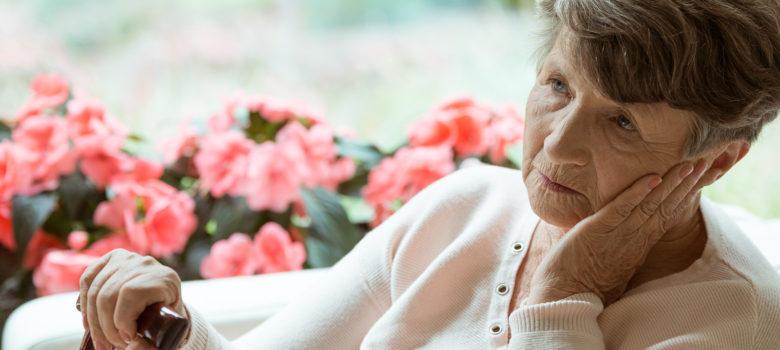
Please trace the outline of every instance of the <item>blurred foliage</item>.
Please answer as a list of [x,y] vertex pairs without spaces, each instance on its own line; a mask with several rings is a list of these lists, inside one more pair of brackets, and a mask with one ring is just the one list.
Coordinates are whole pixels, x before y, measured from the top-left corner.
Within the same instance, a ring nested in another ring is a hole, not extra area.
[[[0,112],[12,113],[23,104],[29,79],[40,72],[56,72],[68,77],[106,104],[131,130],[149,140],[160,140],[174,134],[183,118],[192,118],[195,125],[203,125],[214,100],[229,96],[238,89],[305,101],[320,112],[336,127],[352,128],[356,134],[387,152],[397,147],[411,122],[420,118],[433,103],[449,97],[466,94],[495,104],[508,102],[522,106],[535,77],[530,53],[535,49],[532,0],[170,0],[166,1],[28,0],[24,1],[0,1],[0,33],[15,33],[0,40]],[[780,166],[776,151],[780,146],[780,121],[767,129],[746,158],[703,193],[717,201],[739,205],[762,217],[780,217]],[[131,144],[133,151],[154,158],[158,151],[143,144]],[[8,132],[0,129],[0,139]]]

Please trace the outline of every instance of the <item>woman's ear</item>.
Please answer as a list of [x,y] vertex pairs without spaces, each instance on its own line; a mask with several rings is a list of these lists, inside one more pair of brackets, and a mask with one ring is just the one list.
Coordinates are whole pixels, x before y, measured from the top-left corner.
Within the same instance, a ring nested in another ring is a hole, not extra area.
[[713,152],[703,157],[710,163],[708,168],[694,187],[694,191],[698,191],[705,186],[712,184],[727,172],[748,153],[751,145],[745,140],[734,140],[718,148]]

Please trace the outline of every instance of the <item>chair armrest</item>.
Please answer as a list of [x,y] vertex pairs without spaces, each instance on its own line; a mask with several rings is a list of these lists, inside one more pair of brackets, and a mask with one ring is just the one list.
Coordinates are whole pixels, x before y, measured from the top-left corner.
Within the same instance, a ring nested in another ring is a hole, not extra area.
[[[290,302],[294,301],[307,288],[326,272],[327,268],[289,272],[208,280],[187,281],[182,283],[182,295],[186,304],[196,309],[222,334],[229,339],[235,338],[260,324]],[[17,308],[10,316],[4,329],[2,349],[10,350],[47,349],[78,349],[83,333],[80,313],[74,308],[78,292],[70,292],[43,297],[32,300]]]

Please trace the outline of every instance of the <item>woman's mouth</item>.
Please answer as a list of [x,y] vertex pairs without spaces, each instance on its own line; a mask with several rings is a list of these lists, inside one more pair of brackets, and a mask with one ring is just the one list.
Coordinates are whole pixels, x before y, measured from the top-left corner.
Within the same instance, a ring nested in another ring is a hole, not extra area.
[[579,192],[567,187],[553,181],[542,173],[537,171],[539,173],[542,185],[546,188],[552,191],[560,193],[573,194],[579,194]]

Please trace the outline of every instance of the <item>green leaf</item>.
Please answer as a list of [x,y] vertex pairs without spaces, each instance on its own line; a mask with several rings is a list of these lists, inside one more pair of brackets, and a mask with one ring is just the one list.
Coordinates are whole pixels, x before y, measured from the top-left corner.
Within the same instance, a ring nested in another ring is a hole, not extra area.
[[360,142],[340,137],[335,137],[335,142],[337,146],[337,155],[344,157],[348,157],[364,164],[366,168],[370,169],[378,165],[385,156],[378,147],[372,144]]
[[210,242],[203,240],[197,240],[190,245],[186,250],[186,256],[181,268],[177,270],[183,280],[192,280],[202,278],[200,274],[200,267],[203,259],[209,254],[211,247]]
[[127,134],[127,139],[134,142],[139,142],[139,143],[144,141],[144,139],[141,135],[135,134],[129,134],[128,136]]
[[21,260],[15,259],[17,258],[14,253],[9,250],[4,246],[0,246],[0,281],[4,281],[15,273],[21,268]]
[[345,209],[351,223],[363,223],[370,222],[374,216],[374,210],[362,197],[350,196],[341,196],[341,204]]
[[66,241],[69,233],[76,229],[76,227],[79,222],[69,218],[65,212],[60,208],[53,211],[42,225],[41,228],[48,233],[60,238],[64,241]]
[[362,195],[362,190],[368,182],[368,177],[370,170],[363,166],[357,166],[354,174],[352,178],[339,184],[337,189],[339,193],[350,196],[361,197]]
[[209,222],[213,221],[216,227],[208,229],[213,229],[213,235],[214,239],[222,239],[226,238],[231,234],[237,232],[252,234],[256,231],[263,218],[262,214],[252,210],[248,206],[244,198],[240,197],[226,197],[217,200],[214,205],[211,214],[211,219]]
[[0,141],[8,139],[11,139],[12,133],[12,129],[4,122],[0,122]]
[[214,235],[215,231],[216,233],[217,226],[217,222],[214,220],[210,220],[206,223],[205,228],[205,232],[209,235]]
[[93,183],[80,173],[75,173],[61,178],[57,192],[62,199],[61,204],[62,208],[71,220],[90,219],[94,210],[98,203],[104,199],[102,194]]
[[33,196],[15,196],[12,201],[12,223],[17,249],[17,254],[23,256],[30,239],[35,232],[42,226],[53,210],[58,198],[57,194],[53,193],[46,193]]
[[249,112],[249,121],[248,125],[244,130],[246,137],[258,143],[262,143],[266,141],[273,141],[277,133],[287,122],[272,122],[266,119],[258,112]]
[[351,250],[363,236],[356,226],[349,222],[347,213],[342,206],[338,195],[322,188],[302,188],[301,192],[306,211],[311,219],[310,233],[305,242],[307,249],[307,259],[310,266],[315,267],[328,267],[333,265]]

